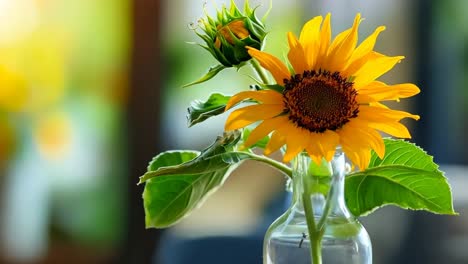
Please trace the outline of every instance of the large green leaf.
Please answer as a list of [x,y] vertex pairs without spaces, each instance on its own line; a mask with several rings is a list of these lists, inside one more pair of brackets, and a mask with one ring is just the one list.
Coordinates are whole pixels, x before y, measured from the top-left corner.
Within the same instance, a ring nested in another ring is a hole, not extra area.
[[[187,201],[190,200],[191,192],[191,185],[194,180],[194,175],[175,175],[174,177],[166,176],[150,179],[146,183],[143,195],[146,227],[163,227],[168,226],[175,222],[191,208],[187,205]],[[178,165],[188,161],[196,157],[199,154],[195,152],[189,152],[175,151],[162,153],[154,158],[151,164],[153,168]]]
[[148,167],[148,172],[140,178],[140,183],[146,183],[143,195],[147,227],[163,228],[173,225],[196,208],[212,193],[218,189],[241,161],[249,159],[266,163],[276,168],[290,176],[291,172],[289,168],[283,164],[266,157],[249,152],[235,151],[234,147],[239,140],[241,136],[239,131],[235,131],[218,138],[211,146],[201,152],[193,151],[169,151],[160,154],[153,159]]
[[399,206],[406,209],[423,210],[440,214],[456,214],[454,211],[451,190],[447,180],[434,162],[432,157],[415,145],[402,140],[385,139],[386,151],[385,155],[382,160],[373,152],[372,156],[368,169],[350,174],[346,179],[345,196],[348,207],[355,216],[363,216],[368,214],[382,206],[391,204]]
[[189,126],[190,127],[207,119],[214,116],[224,113],[226,105],[230,98],[230,96],[226,96],[219,93],[211,94],[207,101],[205,102],[197,100],[193,101],[188,109],[188,113],[187,118]]
[[231,150],[240,137],[240,133],[236,131],[235,133],[226,134],[224,137],[218,137],[216,141],[209,147],[202,152],[190,151],[173,151],[161,153],[153,159],[148,167],[148,172],[140,178],[140,183],[146,182],[145,189],[143,195],[146,218],[146,226],[160,228],[167,227],[174,224],[188,214],[195,208],[211,193],[221,186],[236,163],[225,162],[222,155]]

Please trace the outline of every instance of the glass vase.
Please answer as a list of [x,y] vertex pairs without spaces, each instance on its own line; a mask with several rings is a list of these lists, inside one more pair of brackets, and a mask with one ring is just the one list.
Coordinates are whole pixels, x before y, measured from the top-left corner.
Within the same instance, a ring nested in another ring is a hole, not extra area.
[[372,264],[372,253],[371,242],[367,232],[358,220],[351,214],[346,205],[344,197],[344,180],[347,168],[344,155],[341,151],[337,150],[333,158],[330,162],[323,161],[319,164],[314,163],[307,154],[303,153],[298,155],[293,161],[293,176],[288,185],[287,189],[292,192],[292,200],[290,208],[270,226],[266,233],[264,241],[264,264],[346,264]]

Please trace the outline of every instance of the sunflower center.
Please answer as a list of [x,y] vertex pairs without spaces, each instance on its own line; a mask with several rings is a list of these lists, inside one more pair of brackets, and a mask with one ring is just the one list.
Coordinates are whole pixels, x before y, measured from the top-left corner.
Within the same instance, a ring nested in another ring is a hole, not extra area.
[[318,71],[311,70],[291,77],[291,79],[285,79],[285,89],[283,94],[290,120],[300,127],[307,129],[312,132],[324,132],[327,130],[336,130],[340,128],[352,118],[357,116],[359,109],[356,99],[357,92],[353,87],[353,83],[345,80],[338,72],[332,73],[320,70]]

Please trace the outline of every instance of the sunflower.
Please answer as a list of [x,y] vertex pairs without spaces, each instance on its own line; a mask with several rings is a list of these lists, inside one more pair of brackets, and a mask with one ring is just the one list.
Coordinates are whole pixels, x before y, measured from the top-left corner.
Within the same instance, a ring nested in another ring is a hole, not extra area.
[[306,151],[315,162],[320,162],[324,158],[329,162],[334,155],[336,149],[339,145],[352,162],[362,170],[368,166],[373,149],[381,159],[385,153],[385,146],[380,131],[399,138],[411,138],[410,133],[400,121],[404,118],[419,120],[419,116],[402,111],[389,109],[381,101],[396,100],[412,96],[420,92],[419,87],[409,83],[388,85],[376,79],[391,69],[405,57],[401,56],[389,57],[373,50],[377,37],[386,28],[382,25],[357,46],[359,25],[362,17],[357,13],[352,27],[340,33],[331,41],[330,13],[325,18],[318,16],[305,23],[298,39],[293,33],[288,32],[289,51],[287,55],[289,68],[277,58],[267,53],[248,46],[248,53],[271,73],[280,89],[267,89],[256,91],[245,91],[232,96],[226,107],[226,111],[246,99],[254,100],[259,103],[237,109],[230,114],[225,125],[225,130],[233,130],[242,128],[257,122],[261,121],[251,133],[245,143],[246,148],[271,133],[270,139],[264,151],[268,155],[286,144],[286,149],[283,159],[288,162],[302,151]]

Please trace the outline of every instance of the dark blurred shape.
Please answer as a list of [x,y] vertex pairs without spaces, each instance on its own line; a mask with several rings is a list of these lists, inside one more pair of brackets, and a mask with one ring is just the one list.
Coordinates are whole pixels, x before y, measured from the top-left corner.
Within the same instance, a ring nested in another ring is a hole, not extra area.
[[[462,112],[458,111],[452,114],[453,109],[461,110],[462,106],[457,98],[461,95],[462,87],[457,86],[457,77],[460,81],[460,76],[453,75],[457,72],[457,62],[462,52],[456,45],[464,45],[455,40],[438,32],[437,27],[443,19],[440,12],[436,12],[436,8],[439,7],[435,1],[419,0],[413,2],[411,7],[415,12],[413,24],[416,35],[415,39],[415,54],[417,59],[416,70],[416,78],[419,86],[423,92],[418,96],[416,101],[417,113],[424,113],[425,118],[418,122],[415,137],[415,142],[435,157],[436,162],[444,164],[467,164],[466,148],[464,148],[464,139],[456,136],[459,132],[457,122],[463,122]],[[406,212],[409,217],[408,230],[399,250],[393,258],[395,263],[466,263],[466,260],[458,259],[453,255],[448,255],[444,249],[450,237],[455,235],[450,229],[459,217],[434,215],[426,212]],[[456,207],[457,212],[464,208]],[[444,31],[451,32],[447,27]],[[444,3],[449,7],[449,1]]]
[[[224,237],[208,237],[190,240],[180,240],[168,239],[169,243],[164,245],[163,250],[164,253],[159,263],[164,264],[184,264],[191,263],[216,264],[220,263],[225,264],[236,264],[240,263],[247,264],[257,264],[262,262],[262,253],[263,235],[255,235],[257,236],[233,237],[228,236]],[[165,248],[171,248],[172,250],[165,250]]]
[[127,120],[128,128],[128,149],[127,153],[129,161],[128,194],[127,221],[127,228],[125,240],[120,250],[120,256],[112,263],[150,263],[153,252],[154,246],[159,240],[161,230],[146,230],[141,196],[143,191],[143,185],[137,186],[138,178],[144,173],[149,161],[154,154],[161,151],[160,147],[160,110],[161,86],[160,79],[161,73],[160,34],[161,1],[155,0],[139,0],[133,2],[133,40],[131,78],[131,87],[129,97]]
[[[430,60],[431,46],[426,44],[430,43],[433,23],[433,17],[430,15],[432,11],[432,1],[422,0],[415,1],[411,7],[416,11],[413,22],[417,49],[415,49],[415,55],[417,59],[416,70],[416,78],[418,86],[422,88],[424,92],[418,95],[416,105],[418,113],[424,113],[426,117],[418,122],[416,132],[414,137],[417,143],[430,152],[434,152],[430,143],[431,139],[434,135],[430,128],[433,127],[431,123],[432,119],[430,116],[435,114],[431,102],[431,98],[435,95],[434,88],[429,84],[430,68]],[[400,250],[395,258],[397,263],[432,263],[430,251],[426,247],[425,243],[421,243],[421,241],[427,241],[436,234],[432,232],[427,232],[434,223],[434,217],[427,213],[421,212],[415,212],[411,214],[408,231],[403,239]]]
[[265,208],[263,212],[263,217],[254,230],[247,234],[236,236],[210,236],[198,238],[181,238],[168,231],[161,238],[164,243],[161,243],[157,249],[152,264],[184,264],[188,263],[195,264],[216,264],[220,263],[227,264],[241,263],[246,264],[255,264],[262,263],[263,259],[263,243],[264,235],[271,223],[286,211],[290,204],[292,199],[291,193],[287,192],[279,192]]
[[416,112],[424,114],[422,119],[416,123],[414,138],[415,142],[435,157],[435,161],[440,164],[468,164],[467,142],[463,131],[467,124],[466,119],[467,109],[466,102],[462,98],[467,95],[463,91],[465,69],[463,63],[463,56],[466,52],[466,41],[463,37],[463,25],[457,25],[457,19],[453,19],[458,14],[451,14],[452,19],[448,19],[447,15],[454,12],[456,8],[464,8],[459,0],[453,0],[441,2],[423,0],[413,1],[411,7],[414,11],[413,24],[415,35],[415,47],[414,51],[416,59],[415,70],[417,83],[422,91],[416,98]]

